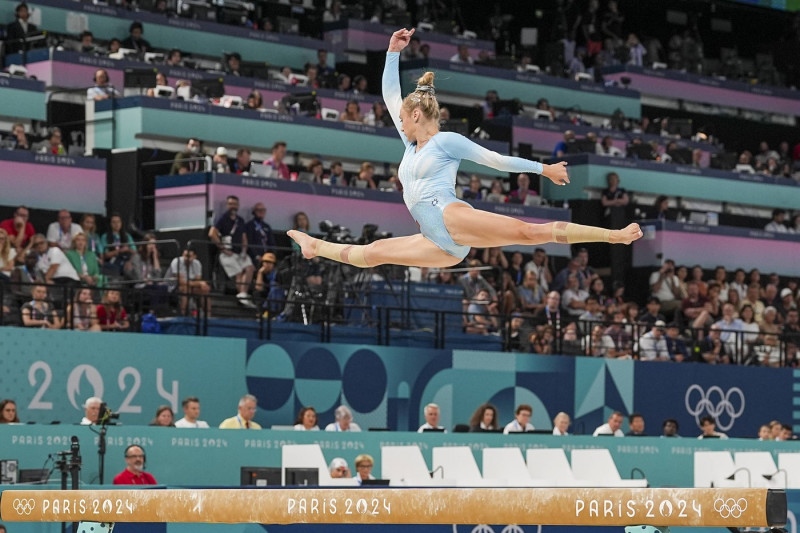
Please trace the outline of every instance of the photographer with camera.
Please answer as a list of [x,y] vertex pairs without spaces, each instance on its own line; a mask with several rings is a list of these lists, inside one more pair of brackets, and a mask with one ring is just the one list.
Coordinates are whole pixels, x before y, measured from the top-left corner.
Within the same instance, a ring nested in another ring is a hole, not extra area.
[[651,291],[651,295],[657,297],[661,304],[661,311],[670,317],[681,303],[682,297],[680,287],[680,281],[675,274],[675,265],[674,261],[670,259],[666,259],[662,267],[657,271],[652,273],[649,280]]

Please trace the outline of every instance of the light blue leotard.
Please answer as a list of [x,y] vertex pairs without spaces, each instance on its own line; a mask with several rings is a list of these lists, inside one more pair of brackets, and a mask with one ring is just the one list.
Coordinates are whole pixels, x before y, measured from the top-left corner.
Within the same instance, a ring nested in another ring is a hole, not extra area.
[[461,160],[466,159],[505,172],[527,172],[539,174],[543,171],[540,163],[516,157],[502,155],[487,149],[456,133],[439,131],[417,153],[417,142],[410,143],[401,130],[400,114],[402,99],[399,77],[399,53],[387,52],[382,84],[383,96],[388,110],[406,147],[399,169],[398,176],[403,187],[403,196],[407,207],[420,228],[422,234],[446,252],[460,259],[465,258],[471,247],[458,244],[453,241],[444,224],[443,213],[446,206],[455,202],[466,204],[455,196],[456,174]]

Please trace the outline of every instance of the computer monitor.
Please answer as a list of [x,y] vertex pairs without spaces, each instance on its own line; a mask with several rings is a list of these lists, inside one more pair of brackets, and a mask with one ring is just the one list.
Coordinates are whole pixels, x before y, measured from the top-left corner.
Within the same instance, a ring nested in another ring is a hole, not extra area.
[[567,153],[571,154],[584,153],[594,154],[596,147],[596,142],[590,139],[583,138],[581,139],[575,139],[574,141],[567,143]]
[[513,99],[511,100],[499,100],[493,103],[493,107],[494,117],[498,117],[515,115],[519,115],[523,109],[521,102],[517,99]]
[[48,482],[49,478],[50,470],[46,468],[42,469],[19,469],[19,484],[43,484]]
[[285,468],[285,480],[287,486],[315,486],[319,485],[319,470],[316,468]]
[[280,467],[240,467],[240,482],[242,486],[280,486],[282,483]]
[[734,169],[738,161],[738,155],[734,152],[724,152],[722,153],[717,153],[711,154],[709,164],[710,168],[726,170],[730,170]]
[[678,135],[682,138],[689,139],[692,135],[692,119],[678,119],[670,118],[668,124],[667,131],[673,135]]
[[139,69],[129,68],[124,69],[124,84],[125,88],[151,88],[157,86],[156,78],[158,70],[154,68]]
[[430,432],[432,432],[442,433],[446,430],[443,428],[425,428],[421,431],[425,433]]
[[209,99],[220,98],[225,95],[224,80],[221,78],[212,78],[196,80],[192,80],[192,93]]
[[389,479],[368,479],[366,480],[362,480],[361,483],[362,486],[387,486],[391,483]]
[[629,144],[627,147],[627,153],[633,155],[637,158],[641,160],[652,160],[654,159],[652,147],[649,144],[643,143],[641,144]]
[[316,95],[316,93],[299,93],[295,94],[288,94],[281,99],[279,105],[281,111],[285,113],[309,116],[315,116],[321,112],[321,107]]
[[692,163],[692,156],[693,150],[689,148],[677,148],[666,152],[671,157],[674,164],[685,164],[687,165]]

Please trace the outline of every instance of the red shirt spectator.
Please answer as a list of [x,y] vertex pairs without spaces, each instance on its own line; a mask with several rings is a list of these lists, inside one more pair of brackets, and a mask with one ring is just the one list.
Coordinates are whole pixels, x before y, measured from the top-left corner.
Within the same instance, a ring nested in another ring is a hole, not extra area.
[[[13,246],[20,248],[24,248],[28,243],[30,238],[35,234],[35,230],[32,224],[28,221],[29,213],[27,208],[20,206],[15,212],[13,217],[0,222],[0,228],[5,229],[11,239]],[[22,227],[24,223],[24,236],[22,242],[17,243],[18,227]]]

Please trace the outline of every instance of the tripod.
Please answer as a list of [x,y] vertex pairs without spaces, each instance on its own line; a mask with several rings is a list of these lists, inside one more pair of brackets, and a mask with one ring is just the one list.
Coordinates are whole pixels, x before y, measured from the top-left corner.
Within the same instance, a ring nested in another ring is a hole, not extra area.
[[[57,455],[56,467],[61,471],[61,491],[67,490],[67,484],[68,478],[71,478],[71,490],[79,490],[79,479],[82,462],[80,454],[80,448],[78,436],[72,436],[70,450],[58,452]],[[78,528],[78,523],[73,521],[72,531],[76,532]],[[66,529],[66,523],[62,521],[61,532],[65,533]]]

